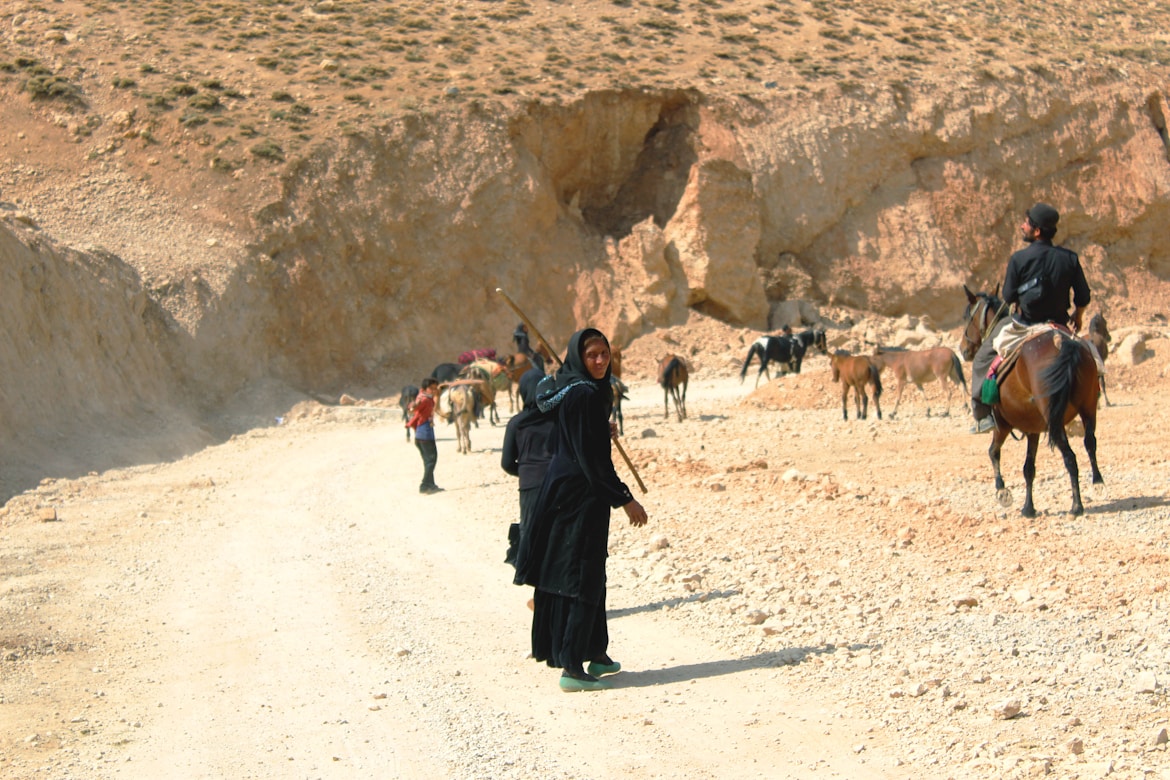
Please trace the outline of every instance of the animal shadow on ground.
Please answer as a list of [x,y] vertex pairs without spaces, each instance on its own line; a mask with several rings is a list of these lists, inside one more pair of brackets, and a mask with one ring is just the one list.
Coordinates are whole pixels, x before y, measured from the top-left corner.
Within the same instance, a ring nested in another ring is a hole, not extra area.
[[1141,509],[1149,509],[1170,506],[1170,498],[1158,496],[1130,496],[1112,500],[1106,503],[1092,505],[1086,508],[1086,514],[1103,514]]
[[[732,674],[759,669],[798,665],[812,656],[831,654],[837,651],[836,646],[827,645],[818,647],[800,647],[762,653],[743,658],[704,662],[643,671],[624,671],[605,678],[612,688],[636,688],[658,686]],[[872,646],[856,645],[850,649],[859,649]]]
[[728,419],[727,415],[715,414],[700,414],[699,419],[701,422],[724,421]]

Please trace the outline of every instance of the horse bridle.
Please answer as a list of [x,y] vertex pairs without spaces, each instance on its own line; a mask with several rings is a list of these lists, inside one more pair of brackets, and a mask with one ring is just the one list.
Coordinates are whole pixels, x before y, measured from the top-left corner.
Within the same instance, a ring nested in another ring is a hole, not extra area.
[[985,295],[980,295],[979,300],[972,311],[969,322],[975,321],[977,312],[982,308],[979,318],[981,333],[978,342],[967,335],[967,327],[962,334],[964,345],[971,345],[978,349],[990,331],[1001,318],[1006,305],[1005,301],[994,314],[984,327],[983,323],[990,311],[990,299]]

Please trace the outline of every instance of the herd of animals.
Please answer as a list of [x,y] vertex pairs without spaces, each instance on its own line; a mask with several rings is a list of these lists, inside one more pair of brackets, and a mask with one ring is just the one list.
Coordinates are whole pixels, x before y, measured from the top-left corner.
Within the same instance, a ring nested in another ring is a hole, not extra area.
[[[1020,430],[1029,440],[1024,471],[1027,493],[1022,513],[1033,516],[1032,483],[1038,435],[1048,433],[1050,445],[1061,450],[1073,487],[1073,515],[1082,512],[1076,463],[1063,427],[1079,415],[1086,430],[1085,442],[1095,483],[1102,481],[1096,462],[1095,415],[1098,389],[1108,405],[1104,375],[1097,372],[1095,363],[1086,369],[1081,351],[1071,350],[1068,344],[1084,345],[1079,339],[1066,339],[1063,351],[1056,336],[1056,355],[1033,356],[1049,373],[1044,377],[1036,370],[1015,370],[1012,377],[1026,400],[1000,415],[990,454],[1001,501],[1005,491],[999,463],[999,448],[1012,430]],[[867,418],[871,387],[876,416],[881,419],[882,372],[887,370],[897,383],[897,394],[892,416],[896,415],[906,384],[913,384],[927,402],[927,416],[931,411],[923,385],[937,380],[945,389],[948,410],[954,388],[965,405],[967,385],[959,355],[947,347],[915,350],[879,346],[871,355],[852,355],[842,349],[829,353],[825,328],[817,327],[794,334],[762,336],[751,345],[740,372],[741,384],[753,360],[760,362],[755,386],[762,375],[771,380],[770,368],[775,364],[780,374],[800,372],[804,356],[811,349],[829,357],[833,382],[841,385],[842,418],[849,420],[848,399],[852,389],[857,419]],[[535,365],[542,368],[552,362],[544,347],[533,353],[516,353],[497,360],[494,350],[477,350],[461,355],[459,362],[441,363],[430,374],[441,383],[435,414],[456,427],[459,453],[470,453],[470,429],[486,413],[491,424],[499,422],[496,398],[506,394],[511,412],[519,411],[518,384],[520,377]],[[686,393],[690,369],[684,356],[668,354],[659,361],[658,383],[664,390],[664,418],[669,418],[672,400],[678,421],[686,419]],[[965,288],[968,297],[963,340],[964,359],[970,360],[989,325],[978,322],[979,310],[989,311],[997,293],[973,293]],[[612,356],[613,421],[624,434],[622,407],[628,388],[621,379],[621,351],[615,344]],[[1110,336],[1104,317],[1097,313],[1090,321],[1087,338],[1102,360],[1107,356]],[[402,388],[399,403],[406,419],[419,390],[414,385]],[[1064,386],[1048,364],[1056,359],[1072,386]],[[1011,394],[1014,386],[1004,379],[1001,392]],[[1090,370],[1095,379],[1086,389]],[[1076,371],[1082,375],[1077,386]]]
[[[510,413],[515,413],[522,404],[517,393],[520,377],[535,366],[542,368],[551,363],[551,357],[543,347],[531,353],[516,353],[499,360],[493,350],[474,350],[461,355],[459,362],[439,363],[429,375],[439,381],[440,391],[434,414],[456,427],[458,452],[470,453],[470,430],[486,413],[490,424],[495,425],[500,421],[496,398],[506,394]],[[669,354],[660,361],[658,380],[664,391],[665,416],[669,417],[669,403],[673,400],[677,417],[680,422],[686,418],[685,396],[689,378],[689,365],[681,356]],[[614,345],[611,356],[611,387],[613,395],[612,419],[620,432],[624,434],[623,400],[628,400],[628,387],[621,379],[621,350]],[[402,387],[399,399],[404,421],[409,419],[419,388],[413,385]],[[411,431],[407,429],[406,436],[409,442]]]

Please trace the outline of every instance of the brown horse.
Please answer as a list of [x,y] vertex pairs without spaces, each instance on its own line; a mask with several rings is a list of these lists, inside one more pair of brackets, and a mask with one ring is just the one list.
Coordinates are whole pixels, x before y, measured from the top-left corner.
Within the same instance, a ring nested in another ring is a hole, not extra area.
[[872,384],[874,388],[874,403],[878,419],[882,418],[879,401],[882,390],[879,368],[866,356],[854,356],[842,350],[837,350],[830,358],[832,381],[842,383],[842,406],[844,419],[848,421],[847,404],[850,387],[854,390],[855,405],[858,419],[866,419],[869,399],[866,390],[866,384]]
[[669,401],[673,398],[678,421],[683,421],[686,417],[685,395],[689,378],[689,371],[686,361],[678,355],[669,354],[660,360],[658,375],[658,381],[664,390],[664,419],[669,418]]
[[[1088,328],[1088,340],[1094,346],[1101,361],[1102,365],[1109,353],[1109,344],[1112,340],[1103,314],[1097,313],[1090,320]],[[1104,372],[1099,372],[1099,383],[1101,392],[1107,406],[1111,406],[1106,391]]]
[[960,399],[964,398],[967,390],[961,362],[957,355],[949,348],[941,347],[924,350],[894,350],[878,347],[870,359],[881,371],[888,367],[897,381],[897,395],[894,409],[888,414],[891,419],[896,416],[904,388],[909,383],[914,384],[922,395],[927,404],[927,417],[931,414],[929,400],[922,385],[936,380],[943,384],[946,394],[947,414],[949,415],[953,385],[959,388]]
[[[1036,456],[1040,434],[1047,432],[1049,446],[1060,451],[1071,481],[1072,501],[1070,514],[1083,515],[1077,462],[1064,428],[1073,418],[1079,416],[1084,428],[1084,445],[1090,461],[1093,484],[1104,483],[1096,459],[1096,414],[1099,390],[1096,366],[1087,343],[1054,327],[1041,335],[1029,338],[1022,344],[1017,362],[999,381],[999,402],[994,405],[995,429],[989,454],[993,465],[997,495],[1004,506],[1011,502],[1011,494],[1005,488],[1000,465],[1002,445],[1014,428],[1026,434],[1027,448],[1023,470],[1026,486],[1025,501],[1021,511],[1025,517],[1034,517],[1033,490]],[[963,335],[964,351],[973,356],[1004,308],[1002,300],[994,293],[974,293],[964,286],[968,301],[964,316],[965,323]]]
[[510,413],[518,411],[517,407],[522,406],[518,394],[518,385],[521,377],[534,366],[528,355],[524,353],[515,353],[506,358],[503,365],[509,378],[509,384],[508,388]]
[[611,346],[611,376],[620,379],[622,371],[622,354],[620,346],[615,344]]

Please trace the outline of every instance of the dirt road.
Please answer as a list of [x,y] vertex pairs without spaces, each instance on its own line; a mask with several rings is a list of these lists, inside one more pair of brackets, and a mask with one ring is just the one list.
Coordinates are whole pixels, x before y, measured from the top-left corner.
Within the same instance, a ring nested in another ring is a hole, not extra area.
[[[510,569],[502,562],[506,526],[516,512],[515,483],[497,466],[502,427],[473,429],[473,455],[457,456],[450,432],[441,430],[438,481],[448,490],[434,497],[416,493],[420,461],[393,414],[339,410],[326,419],[261,428],[183,460],[42,486],[35,503],[57,507],[60,522],[35,522],[21,497],[13,501],[3,524],[4,658],[0,724],[0,774],[9,777],[315,777],[808,777],[892,777],[894,764],[883,752],[888,735],[825,697],[797,696],[783,681],[784,659],[775,652],[731,652],[665,615],[669,602],[649,600],[619,566],[611,568],[612,653],[625,667],[602,694],[565,694],[557,688],[558,672],[527,659],[528,593],[510,584]],[[631,557],[657,532],[654,516],[680,511],[667,490],[650,493],[651,526],[623,536],[614,556]],[[649,416],[657,398],[649,390],[639,398]]]
[[1057,454],[1040,449],[1034,521],[1019,516],[1021,444],[1008,443],[1003,467],[1017,504],[1004,509],[994,499],[984,437],[968,436],[966,414],[944,415],[907,396],[896,419],[845,420],[823,356],[806,361],[805,372],[753,388],[708,362],[689,389],[687,421],[664,419],[661,390],[635,373],[625,417],[626,447],[650,488],[646,529],[613,523],[609,561],[611,653],[624,664],[608,692],[565,695],[554,671],[527,658],[529,612],[503,561],[506,527],[516,514],[516,485],[498,466],[502,427],[473,428],[471,455],[457,455],[451,429],[440,427],[439,496],[417,494],[421,464],[393,409],[304,406],[186,459],[52,482],[8,501],[0,518],[0,773],[6,778],[248,777],[863,778],[1168,777],[1165,695],[1170,669],[1164,570],[1170,556],[1165,340],[1142,367],[1115,367],[1098,434],[1105,487],[1084,487],[1086,515],[1069,517],[1068,481]]

